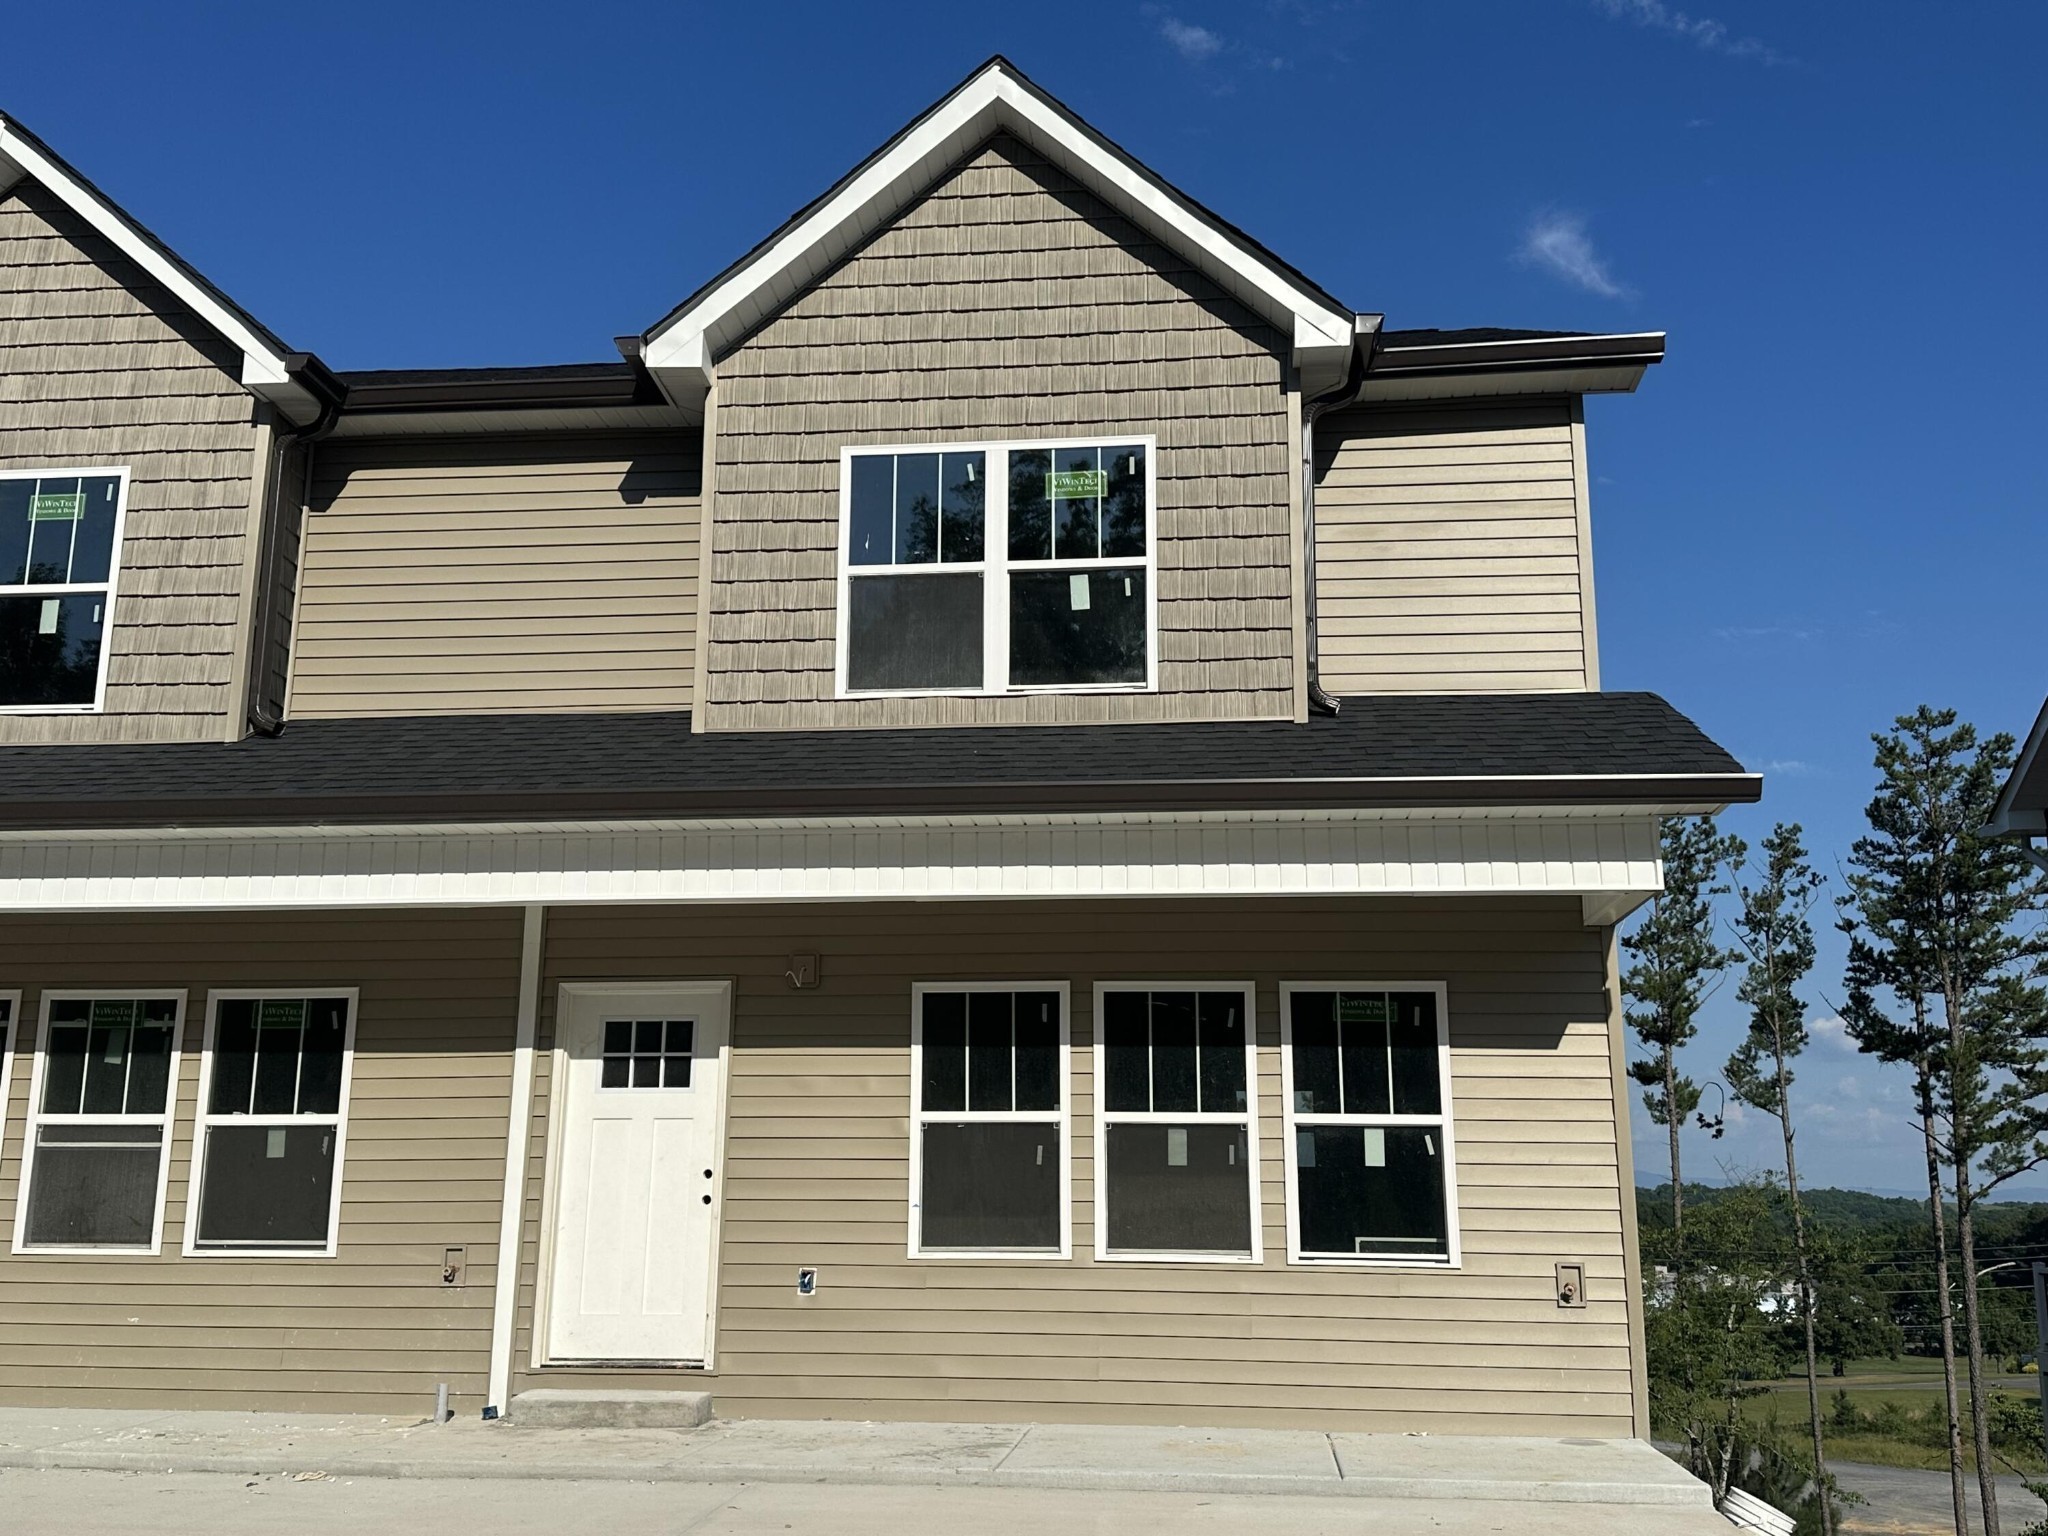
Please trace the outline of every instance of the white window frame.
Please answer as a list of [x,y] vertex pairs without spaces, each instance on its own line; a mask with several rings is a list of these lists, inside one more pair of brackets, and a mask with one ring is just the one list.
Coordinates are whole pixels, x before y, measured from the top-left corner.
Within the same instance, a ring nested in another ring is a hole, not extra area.
[[[182,1252],[185,1257],[204,1259],[317,1259],[337,1257],[347,1132],[359,1005],[359,989],[352,986],[276,986],[270,987],[213,989],[207,993],[205,1029],[188,1172]],[[328,1238],[324,1247],[220,1247],[199,1245],[198,1225],[209,1130],[216,1123],[252,1128],[332,1125],[335,1133],[334,1160],[327,1228]],[[342,998],[347,1001],[338,1110],[332,1114],[213,1115],[209,1107],[220,1003],[237,1000],[311,1000],[317,998]]]
[[[997,697],[1042,694],[1143,694],[1157,691],[1159,666],[1157,434],[1131,433],[1113,436],[1044,437],[1009,441],[935,442],[848,445],[840,450],[835,648],[835,698]],[[1009,685],[1009,575],[1014,571],[1089,571],[1143,567],[1146,583],[1146,676],[1142,683]],[[1134,446],[1145,447],[1146,537],[1144,555],[1011,562],[1008,555],[1008,453],[1038,449]],[[941,574],[981,574],[983,586],[983,679],[977,688],[855,689],[849,685],[851,585],[856,578],[870,576]],[[988,466],[984,513],[984,558],[979,562],[851,564],[852,459],[862,455],[985,453]]]
[[[909,1181],[907,1193],[908,1223],[907,1258],[929,1260],[1046,1262],[1072,1259],[1072,1146],[1071,989],[1066,981],[922,981],[912,985]],[[1060,1137],[1059,1201],[1059,1246],[1057,1250],[931,1249],[922,1245],[923,1130],[928,1119],[945,1123],[988,1122],[1058,1124]],[[923,1071],[924,998],[931,992],[1054,992],[1060,999],[1057,1070],[1059,1105],[1055,1111],[926,1111],[922,1103]]]
[[[1442,1271],[1462,1269],[1462,1254],[1454,1128],[1447,984],[1440,981],[1335,980],[1283,982],[1280,988],[1285,1191],[1289,1265],[1313,1267]],[[1303,1256],[1297,1178],[1297,1127],[1308,1124],[1388,1128],[1409,1127],[1441,1130],[1448,1258],[1413,1258],[1387,1255]],[[1433,994],[1436,1003],[1440,1113],[1436,1115],[1388,1114],[1296,1114],[1294,1090],[1292,998],[1296,992],[1400,992]]]
[[[1256,986],[1250,981],[1099,981],[1094,988],[1094,1040],[1092,1054],[1095,1114],[1094,1151],[1094,1200],[1095,1256],[1097,1262],[1194,1264],[1261,1265],[1264,1261],[1259,1142]],[[1246,1132],[1250,1253],[1152,1251],[1113,1252],[1108,1241],[1108,1132],[1112,1124],[1242,1124]],[[1245,1027],[1246,1110],[1239,1112],[1110,1111],[1106,1105],[1106,1064],[1105,999],[1110,993],[1200,992],[1240,994],[1243,1000]]]
[[[187,989],[113,986],[44,990],[39,998],[39,1018],[11,1249],[15,1255],[90,1256],[103,1258],[152,1257],[161,1255],[173,1134],[180,1091],[180,1075],[186,1019]],[[29,1245],[26,1231],[39,1131],[43,1125],[88,1125],[110,1122],[157,1125],[162,1134],[151,1243],[147,1246]],[[92,1001],[172,1001],[175,1005],[164,1112],[158,1115],[44,1114],[42,1104],[48,1057],[48,1036],[53,1002]]]
[[48,705],[0,705],[0,715],[103,714],[109,673],[130,486],[130,472],[127,466],[59,467],[0,469],[0,480],[36,480],[58,478],[112,477],[118,480],[117,505],[112,532],[108,574],[104,583],[0,584],[0,596],[36,595],[55,596],[105,591],[98,673],[94,697],[90,704]]

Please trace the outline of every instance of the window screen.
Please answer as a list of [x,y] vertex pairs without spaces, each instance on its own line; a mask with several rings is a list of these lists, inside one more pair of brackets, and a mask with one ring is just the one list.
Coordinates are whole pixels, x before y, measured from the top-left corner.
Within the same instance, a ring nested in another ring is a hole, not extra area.
[[1254,1256],[1257,1189],[1251,1154],[1255,1142],[1249,989],[1105,987],[1100,994],[1101,1181],[1104,1204],[1099,1246],[1105,1255]]
[[842,632],[845,687],[854,692],[924,690],[987,692],[1034,688],[1143,687],[1151,669],[1152,449],[1143,441],[849,453],[845,471],[846,607]]
[[187,1246],[194,1252],[323,1251],[332,1246],[334,1198],[340,1173],[344,1109],[353,1026],[353,999],[343,994],[216,997],[210,1034],[206,1092],[199,1123],[196,1220]]
[[0,708],[88,708],[97,702],[103,667],[105,631],[112,587],[116,531],[121,510],[123,481],[117,474],[0,474]]
[[924,989],[917,994],[915,1024],[919,1066],[913,1088],[919,1171],[913,1198],[914,1237],[919,1252],[1063,1252],[1065,1189],[1063,1086],[1067,1035],[1063,995],[1055,989]]
[[50,998],[46,1012],[21,1221],[24,1247],[152,1249],[156,1246],[181,1003],[178,998]]
[[1288,1114],[1298,1256],[1306,1259],[1371,1258],[1446,1264],[1453,1258],[1450,1126],[1442,1077],[1443,1028],[1435,992],[1302,989],[1287,993]]

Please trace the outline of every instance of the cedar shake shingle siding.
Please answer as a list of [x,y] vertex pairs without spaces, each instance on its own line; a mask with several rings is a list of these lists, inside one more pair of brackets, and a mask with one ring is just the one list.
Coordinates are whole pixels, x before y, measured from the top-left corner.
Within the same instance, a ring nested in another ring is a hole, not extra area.
[[105,710],[101,715],[0,716],[0,742],[198,739],[225,736],[242,706],[231,697],[255,441],[252,398],[238,385],[242,357],[31,178],[0,199],[0,469],[126,466],[130,471],[125,536],[121,551]]
[[[706,724],[712,729],[1291,716],[1293,712],[1286,340],[1179,257],[1145,236],[1016,139],[1000,135],[718,364]],[[833,699],[840,449],[846,445],[1112,436],[1157,433],[1159,692],[1153,695],[1048,695],[991,699]]]

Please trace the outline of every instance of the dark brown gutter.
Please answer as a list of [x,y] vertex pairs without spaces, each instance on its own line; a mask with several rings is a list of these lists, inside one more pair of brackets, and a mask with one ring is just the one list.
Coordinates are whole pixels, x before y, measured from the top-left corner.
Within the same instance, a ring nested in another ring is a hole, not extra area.
[[347,414],[402,414],[499,408],[600,407],[664,403],[659,392],[636,362],[622,361],[552,367],[359,372],[342,376],[348,387]]
[[1665,355],[1665,332],[1572,336],[1537,339],[1410,346],[1383,344],[1373,359],[1371,378],[1420,377],[1468,373],[1493,373],[1583,367],[1649,366],[1661,362]]

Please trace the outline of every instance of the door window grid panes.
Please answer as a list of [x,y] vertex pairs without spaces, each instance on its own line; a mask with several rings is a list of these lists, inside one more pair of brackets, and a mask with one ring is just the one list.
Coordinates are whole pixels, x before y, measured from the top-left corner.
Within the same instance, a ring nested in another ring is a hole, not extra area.
[[843,546],[838,658],[840,693],[999,693],[1036,690],[1140,690],[1153,686],[1156,664],[1154,441],[1147,436],[1125,440],[848,450],[842,456]]
[[98,469],[0,473],[0,711],[90,710],[100,702],[105,672],[105,638],[109,631],[120,526],[125,507],[126,471]]
[[195,1131],[195,1168],[187,1201],[186,1254],[327,1256],[335,1252],[356,1002],[353,990],[300,993],[215,993],[210,1000],[199,1116]]
[[1067,1256],[1070,1203],[1066,1080],[1069,1035],[1066,991],[1063,984],[932,984],[913,988],[911,1256],[964,1255]]
[[1445,1266],[1459,1263],[1453,1134],[1448,1099],[1447,1026],[1442,988],[1433,984],[1305,985],[1283,987],[1283,1081],[1286,1100],[1290,1240],[1294,1260]]
[[45,993],[14,1243],[14,1251],[158,1251],[160,1235],[183,994],[105,994]]
[[686,1019],[609,1019],[604,1020],[600,1068],[601,1089],[689,1088],[691,1081],[694,1021]]
[[1258,1199],[1254,991],[1247,985],[1104,984],[1097,989],[1097,1082],[1102,1104],[1097,1119],[1097,1255],[1101,1258],[1262,1260]]

